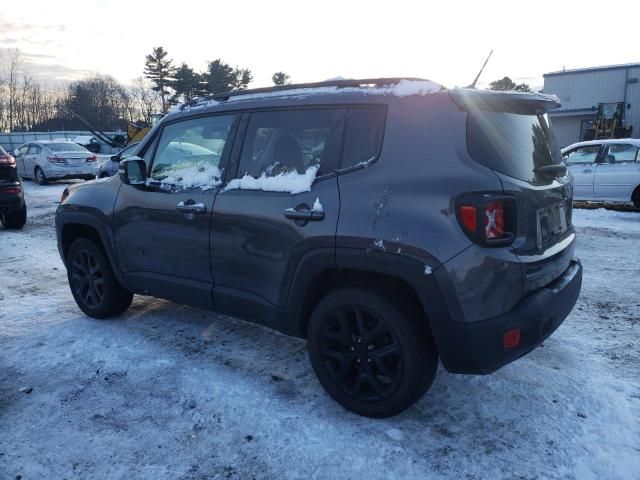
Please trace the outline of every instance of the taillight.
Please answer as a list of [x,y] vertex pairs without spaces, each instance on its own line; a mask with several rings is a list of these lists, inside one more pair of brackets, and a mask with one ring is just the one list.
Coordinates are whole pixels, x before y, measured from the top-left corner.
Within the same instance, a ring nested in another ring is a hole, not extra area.
[[0,189],[0,193],[12,195],[10,194],[20,194],[22,190],[21,189],[20,187],[10,187],[12,188]]
[[97,161],[97,156],[95,155],[93,155],[89,157],[86,160],[86,162],[93,162]]
[[516,204],[514,198],[501,194],[481,193],[463,195],[457,202],[457,216],[467,236],[475,242],[487,246],[503,246],[513,242],[516,232]]
[[67,188],[65,188],[62,193],[61,196],[60,202],[61,204],[68,198],[69,194],[69,192]]
[[14,157],[12,155],[6,154],[8,155],[0,155],[0,165],[11,166],[15,166],[16,164]]
[[50,163],[61,164],[65,164],[67,163],[65,159],[55,156],[48,156],[47,159]]

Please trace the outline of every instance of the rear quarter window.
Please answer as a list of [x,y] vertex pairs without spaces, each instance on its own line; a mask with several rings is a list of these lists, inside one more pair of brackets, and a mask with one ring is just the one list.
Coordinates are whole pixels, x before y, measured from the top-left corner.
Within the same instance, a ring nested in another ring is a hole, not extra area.
[[384,132],[386,116],[386,108],[381,106],[377,107],[353,107],[349,109],[346,124],[345,137],[342,156],[341,168],[346,169],[365,164],[375,160],[379,154],[382,142]]

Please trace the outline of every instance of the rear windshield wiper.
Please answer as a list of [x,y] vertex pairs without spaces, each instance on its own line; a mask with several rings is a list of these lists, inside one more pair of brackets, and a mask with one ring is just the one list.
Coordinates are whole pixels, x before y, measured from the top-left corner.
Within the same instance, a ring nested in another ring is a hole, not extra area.
[[540,167],[534,169],[534,172],[539,173],[548,174],[552,174],[556,176],[561,176],[566,174],[567,170],[566,166],[561,164],[551,164],[553,165],[548,165]]

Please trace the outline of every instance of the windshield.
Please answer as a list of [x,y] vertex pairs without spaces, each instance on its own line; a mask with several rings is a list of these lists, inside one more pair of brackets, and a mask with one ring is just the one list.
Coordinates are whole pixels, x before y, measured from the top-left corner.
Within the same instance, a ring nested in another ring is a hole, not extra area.
[[512,177],[533,183],[546,183],[551,180],[550,176],[536,171],[541,167],[561,163],[561,156],[550,126],[548,116],[544,114],[515,113],[506,111],[497,111],[479,110],[468,113],[467,130],[467,140],[469,153],[474,160],[492,169]]
[[70,142],[64,143],[50,143],[46,146],[53,152],[84,152],[91,153],[83,147],[77,144]]

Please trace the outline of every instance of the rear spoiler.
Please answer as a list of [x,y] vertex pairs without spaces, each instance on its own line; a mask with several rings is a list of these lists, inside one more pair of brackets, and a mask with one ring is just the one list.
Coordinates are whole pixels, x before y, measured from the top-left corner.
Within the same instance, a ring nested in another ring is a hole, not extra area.
[[479,110],[502,111],[517,113],[545,113],[561,106],[558,98],[554,95],[550,95],[539,93],[527,93],[511,91],[502,91],[480,90],[466,88],[448,89],[451,99],[462,109],[468,112]]

